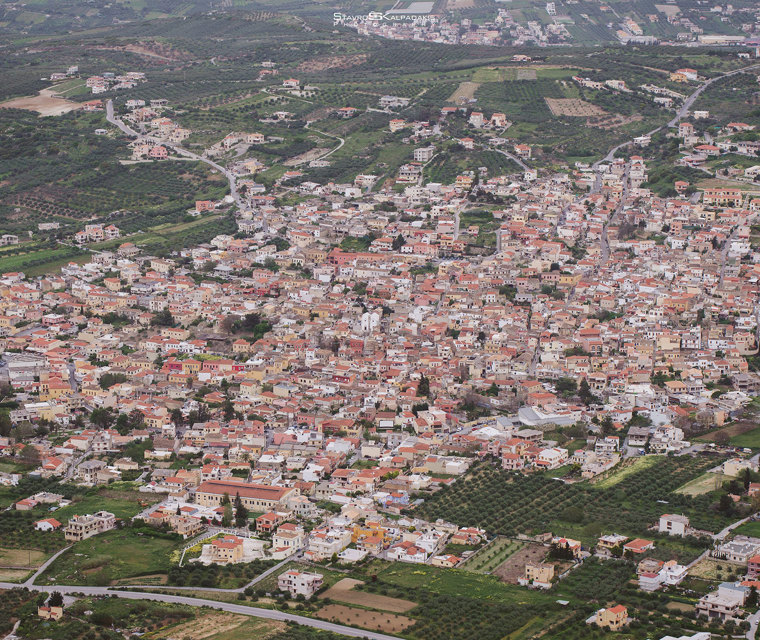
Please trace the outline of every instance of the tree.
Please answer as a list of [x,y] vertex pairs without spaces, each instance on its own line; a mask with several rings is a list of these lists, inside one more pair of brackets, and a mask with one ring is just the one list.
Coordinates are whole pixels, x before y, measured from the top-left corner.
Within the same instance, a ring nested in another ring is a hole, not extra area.
[[718,508],[720,511],[728,514],[733,510],[734,504],[732,498],[727,494],[722,494],[720,498]]
[[418,395],[423,396],[430,396],[430,388],[429,379],[422,373],[419,383],[417,391],[418,391]]
[[231,525],[233,517],[233,512],[232,505],[229,501],[224,507],[224,511],[222,521],[222,526],[227,527]]
[[111,411],[107,409],[98,407],[93,410],[90,415],[90,419],[91,423],[101,428],[108,428],[114,423],[115,418]]
[[557,380],[555,387],[556,386],[557,391],[564,395],[572,396],[577,390],[577,382],[572,378],[566,377],[562,377]]
[[602,432],[604,435],[608,435],[613,432],[614,427],[613,420],[609,414],[603,418],[601,425]]
[[184,425],[184,416],[180,408],[173,408],[170,413],[170,417],[172,422],[175,426],[180,427]]
[[753,608],[757,606],[758,602],[758,590],[756,586],[752,585],[748,594],[746,603],[747,607],[751,607]]
[[62,594],[60,592],[54,591],[51,595],[48,601],[48,606],[53,607],[59,607],[63,606],[63,602],[64,602]]
[[499,393],[499,389],[495,382],[490,385],[490,386],[484,393],[484,395],[492,397],[497,397]]
[[151,326],[156,326],[171,327],[175,326],[175,321],[171,313],[168,309],[164,309],[153,316],[150,322]]
[[578,391],[578,394],[581,399],[586,405],[590,404],[594,396],[593,395],[590,389],[590,387],[586,378],[582,378]]
[[243,504],[238,493],[235,500],[235,523],[238,528],[243,528],[247,524],[248,518],[248,510]]

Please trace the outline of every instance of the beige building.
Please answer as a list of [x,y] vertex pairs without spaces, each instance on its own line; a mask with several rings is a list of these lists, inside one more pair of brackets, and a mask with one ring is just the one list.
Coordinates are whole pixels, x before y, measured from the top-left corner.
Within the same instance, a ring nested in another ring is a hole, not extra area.
[[77,542],[107,531],[115,528],[116,524],[116,519],[113,513],[104,511],[100,511],[93,514],[89,514],[81,516],[77,515],[70,519],[66,527],[64,528],[65,540],[71,542]]
[[627,608],[622,605],[616,605],[612,607],[598,610],[596,616],[596,625],[600,627],[607,628],[613,631],[619,630],[627,624],[628,615]]
[[202,483],[196,491],[195,503],[203,506],[214,507],[221,505],[225,495],[233,501],[239,496],[244,506],[251,511],[269,511],[284,507],[288,497],[298,495],[297,489],[287,487],[282,487],[259,484],[219,480],[211,480]]
[[545,588],[550,588],[555,574],[555,568],[553,564],[535,563],[529,563],[525,565],[524,576],[519,580],[520,584],[529,585]]

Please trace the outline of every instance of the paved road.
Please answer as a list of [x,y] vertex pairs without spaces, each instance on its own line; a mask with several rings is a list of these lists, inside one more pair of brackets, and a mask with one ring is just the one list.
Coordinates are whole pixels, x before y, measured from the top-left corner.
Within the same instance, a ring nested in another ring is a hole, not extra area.
[[[760,69],[760,64],[756,64],[731,71],[712,78],[706,81],[688,96],[673,118],[666,124],[656,128],[644,135],[652,135],[667,127],[668,128],[675,127],[680,120],[684,118],[695,101],[704,90],[714,83],[724,78],[739,74],[754,69]],[[611,161],[618,150],[632,143],[632,140],[628,140],[612,148],[605,157],[593,164],[592,167],[596,170],[600,164]]]
[[[233,603],[222,602],[191,597],[136,591],[119,591],[103,587],[69,586],[62,585],[54,586],[40,586],[23,584],[27,589],[48,593],[57,591],[64,595],[77,593],[89,596],[113,596],[126,599],[139,600],[146,600],[199,607],[204,606],[237,614],[278,621],[291,622],[351,637],[366,638],[370,640],[400,640],[398,637],[350,627],[321,620],[297,615],[277,610],[264,609]],[[0,583],[0,590],[17,588],[22,585],[11,583]]]
[[35,581],[58,557],[72,547],[68,546],[57,552],[41,565],[37,571],[24,582],[22,586],[29,588],[31,588]]
[[529,170],[529,167],[517,156],[513,154],[500,149],[494,148],[490,148],[490,149],[499,153],[505,156],[510,159],[516,163],[525,171]]

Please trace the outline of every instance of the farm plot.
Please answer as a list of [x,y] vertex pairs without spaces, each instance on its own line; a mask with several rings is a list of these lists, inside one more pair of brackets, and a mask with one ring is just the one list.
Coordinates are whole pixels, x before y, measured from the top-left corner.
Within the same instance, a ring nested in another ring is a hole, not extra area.
[[605,111],[599,107],[581,99],[573,98],[556,98],[546,97],[545,100],[553,115],[557,116],[578,117],[596,117],[606,115]]
[[322,608],[316,613],[318,617],[343,624],[348,624],[371,630],[392,633],[402,632],[415,624],[415,620],[408,617],[394,614],[360,609],[342,605],[331,604]]
[[469,558],[462,564],[460,568],[480,573],[488,573],[492,571],[513,554],[519,551],[523,546],[522,542],[515,541],[508,538],[499,537],[485,547]]
[[522,69],[517,69],[516,78],[518,80],[537,80],[537,73],[536,69],[529,68]]
[[338,582],[318,597],[322,599],[328,598],[337,601],[349,604],[353,604],[374,609],[396,613],[404,613],[414,608],[417,604],[411,601],[362,591],[356,591],[355,586],[364,585],[364,581],[348,578],[344,578]]
[[537,544],[527,544],[514,553],[493,571],[494,574],[504,581],[513,584],[517,584],[519,579],[524,573],[525,565],[529,563],[540,563],[546,556],[547,550],[543,545]]
[[7,568],[32,568],[39,567],[49,555],[37,549],[14,549],[2,548],[0,551],[0,567]]
[[675,493],[691,496],[696,496],[706,494],[719,489],[724,481],[736,479],[730,476],[727,476],[719,472],[709,472],[697,478],[676,489]]
[[284,623],[270,620],[253,620],[246,616],[227,613],[215,612],[205,615],[201,615],[193,620],[170,627],[157,633],[156,638],[181,638],[185,640],[204,640],[211,637],[215,640],[227,639],[258,638],[263,639],[282,631],[286,628]]
[[480,83],[466,81],[461,83],[454,93],[446,101],[458,104],[466,102],[474,98],[476,92],[480,86]]

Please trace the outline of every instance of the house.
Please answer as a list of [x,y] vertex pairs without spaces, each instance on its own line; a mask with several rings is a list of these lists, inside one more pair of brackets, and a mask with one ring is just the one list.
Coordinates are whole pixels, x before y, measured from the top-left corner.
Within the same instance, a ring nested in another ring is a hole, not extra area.
[[751,580],[755,580],[760,574],[760,555],[755,555],[748,559],[747,568],[747,578]]
[[53,518],[49,518],[40,520],[35,523],[35,530],[42,531],[53,531],[58,529],[62,526],[60,522]]
[[656,571],[644,571],[638,572],[639,589],[650,592],[658,590],[661,586],[677,586],[686,577],[688,570],[686,566],[680,565],[674,560],[672,560],[661,564],[660,568]]
[[715,620],[724,622],[737,616],[739,612],[739,608],[743,606],[750,588],[739,584],[725,582],[720,584],[717,590],[709,593],[702,597],[698,602],[696,606],[696,610],[698,615],[707,617],[710,620]]
[[553,564],[541,563],[529,563],[525,565],[523,577],[518,579],[519,584],[526,586],[532,586],[546,589],[551,588],[553,579],[555,574],[555,568]]
[[63,615],[63,608],[60,606],[38,606],[38,616],[44,620],[57,621],[61,619]]
[[611,631],[617,631],[627,624],[628,620],[628,615],[627,608],[622,605],[616,605],[609,608],[604,608],[597,611],[594,617],[594,622],[598,627],[607,628]]
[[291,570],[281,574],[278,578],[278,590],[287,592],[294,598],[302,594],[307,600],[318,591],[323,585],[323,574],[303,572],[295,570]]
[[427,146],[425,147],[421,147],[414,150],[414,160],[417,162],[426,162],[430,160],[434,156],[435,152],[435,146]]
[[93,514],[81,515],[83,516],[76,515],[70,519],[67,525],[64,529],[65,540],[69,542],[77,542],[107,531],[114,529],[116,525],[116,519],[113,513],[104,511],[100,511]]
[[744,565],[748,563],[750,558],[760,553],[760,539],[752,537],[738,535],[731,541],[721,543],[710,553],[713,557],[733,563]]
[[234,498],[239,496],[244,507],[252,511],[272,511],[284,505],[290,495],[297,495],[297,490],[293,488],[220,480],[210,480],[202,483],[196,490],[195,501],[198,505],[214,507],[220,506],[225,497]]
[[243,544],[243,539],[237,536],[231,535],[226,535],[221,538],[214,539],[209,545],[204,545],[205,557],[212,563],[224,565],[242,562],[244,549]]
[[627,543],[623,546],[623,551],[632,553],[636,554],[640,554],[645,552],[654,548],[654,542],[648,540],[636,538]]
[[659,520],[659,533],[666,533],[670,535],[685,536],[689,527],[689,518],[685,516],[681,515],[663,514]]
[[388,95],[384,95],[379,98],[379,106],[384,109],[391,108],[402,108],[408,106],[410,99],[403,97]]
[[305,544],[306,536],[305,532],[302,526],[291,523],[283,523],[278,528],[272,538],[272,549],[276,552],[285,552],[289,555],[298,551]]

